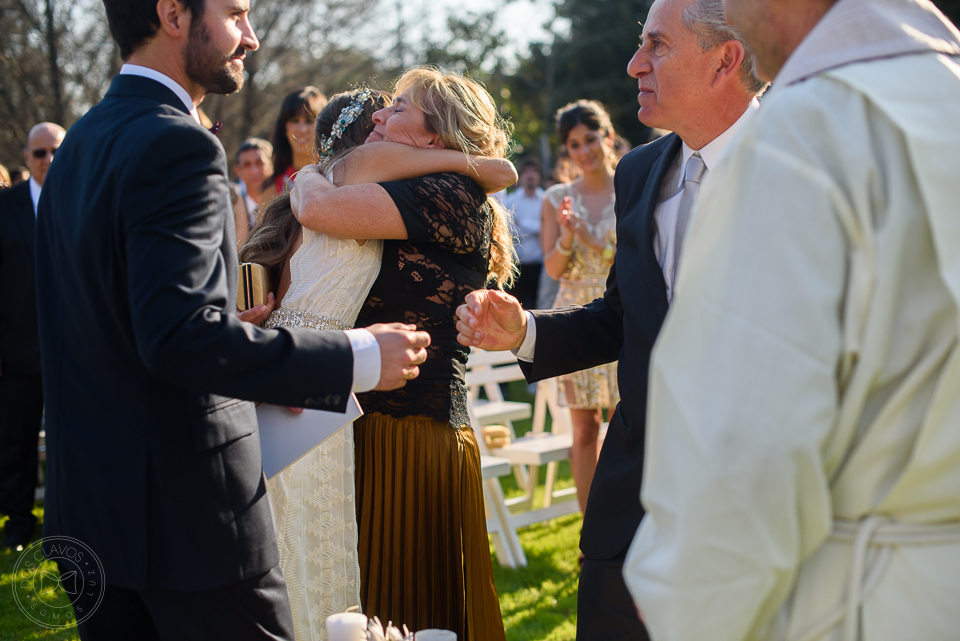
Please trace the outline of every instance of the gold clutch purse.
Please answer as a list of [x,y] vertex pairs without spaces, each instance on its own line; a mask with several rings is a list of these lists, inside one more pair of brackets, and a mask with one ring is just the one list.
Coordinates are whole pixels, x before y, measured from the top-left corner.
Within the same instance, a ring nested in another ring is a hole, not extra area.
[[241,263],[239,267],[238,290],[238,297],[237,306],[241,312],[267,303],[268,294],[271,290],[268,271],[264,266],[254,263]]

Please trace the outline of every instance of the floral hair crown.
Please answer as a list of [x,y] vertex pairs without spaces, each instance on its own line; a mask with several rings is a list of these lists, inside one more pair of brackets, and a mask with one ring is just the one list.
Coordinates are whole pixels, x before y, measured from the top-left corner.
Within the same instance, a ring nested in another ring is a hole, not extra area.
[[328,160],[332,157],[334,141],[340,138],[347,127],[355,121],[363,111],[364,104],[371,96],[373,92],[369,89],[364,89],[352,100],[350,104],[341,111],[338,118],[333,124],[330,135],[325,135],[321,137],[319,156],[320,162]]

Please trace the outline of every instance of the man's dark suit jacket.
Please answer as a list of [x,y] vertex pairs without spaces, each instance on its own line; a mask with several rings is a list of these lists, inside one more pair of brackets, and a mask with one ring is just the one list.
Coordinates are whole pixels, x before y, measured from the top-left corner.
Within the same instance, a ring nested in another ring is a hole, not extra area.
[[617,251],[603,298],[586,305],[534,312],[537,334],[534,362],[521,364],[530,382],[582,370],[619,359],[618,374],[621,400],[610,422],[588,498],[581,535],[580,548],[587,557],[599,560],[614,558],[630,544],[644,513],[639,497],[643,468],[647,390],[650,353],[668,309],[665,281],[653,249],[654,212],[664,174],[681,149],[681,140],[673,133],[629,153],[619,162],[615,177],[617,229]]
[[88,544],[103,562],[107,584],[118,587],[196,590],[226,585],[263,573],[277,564],[278,554],[264,485],[254,404],[242,399],[344,412],[352,383],[352,354],[347,337],[340,332],[261,330],[236,318],[237,256],[225,152],[217,139],[190,117],[175,93],[147,77],[117,75],[104,99],[70,129],[49,171],[41,197],[37,233],[37,285],[46,418],[48,465],[44,535],[68,535]]
[[37,324],[34,265],[35,214],[31,197],[29,181],[24,181],[14,187],[0,191],[0,367],[4,374],[40,374],[40,351]]

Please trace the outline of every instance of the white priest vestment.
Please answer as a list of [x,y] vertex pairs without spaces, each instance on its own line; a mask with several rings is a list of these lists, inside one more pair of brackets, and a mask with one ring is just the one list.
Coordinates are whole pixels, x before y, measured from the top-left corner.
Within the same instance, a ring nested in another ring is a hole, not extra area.
[[624,576],[655,641],[734,641],[760,639],[800,641],[943,641],[960,639],[960,118],[960,34],[925,0],[838,0],[787,61],[757,113],[704,184],[692,224],[673,303],[653,355],[642,501],[648,510],[625,562]]

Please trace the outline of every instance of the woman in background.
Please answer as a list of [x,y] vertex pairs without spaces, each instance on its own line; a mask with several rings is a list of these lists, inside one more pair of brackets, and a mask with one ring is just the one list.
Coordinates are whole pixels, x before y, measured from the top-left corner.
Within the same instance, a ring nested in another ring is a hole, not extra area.
[[[544,249],[544,271],[560,281],[554,306],[583,305],[603,296],[607,276],[615,254],[616,232],[613,178],[616,159],[614,152],[614,132],[609,116],[601,104],[595,101],[580,100],[562,107],[556,117],[558,134],[567,154],[579,177],[553,186],[545,192],[541,238]],[[599,453],[598,436],[604,407],[611,413],[618,402],[617,362],[559,377],[559,402],[570,408],[574,432],[570,460],[581,510],[585,508]]]
[[273,173],[264,183],[261,196],[261,203],[269,202],[274,196],[283,192],[287,184],[300,169],[315,162],[317,158],[314,139],[315,120],[327,103],[326,97],[316,87],[308,86],[292,92],[284,98],[273,132]]

